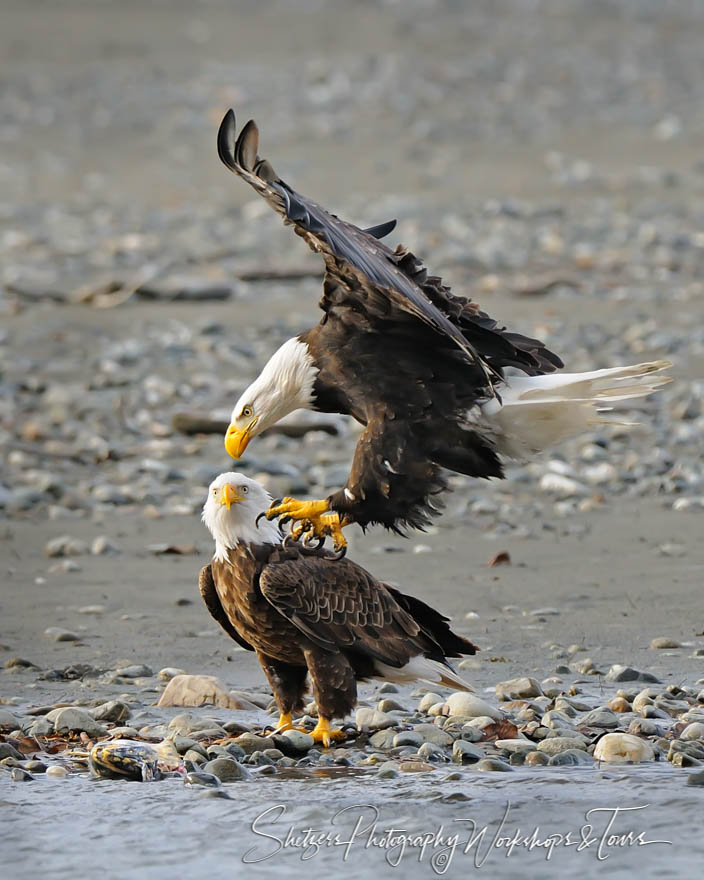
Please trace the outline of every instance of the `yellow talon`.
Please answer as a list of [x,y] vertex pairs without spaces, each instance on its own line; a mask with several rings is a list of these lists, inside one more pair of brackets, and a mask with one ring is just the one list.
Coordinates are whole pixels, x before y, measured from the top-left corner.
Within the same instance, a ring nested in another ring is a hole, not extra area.
[[277,734],[282,733],[287,730],[295,730],[306,733],[309,731],[302,727],[296,727],[292,722],[292,713],[280,713],[280,715],[276,726],[272,733]]
[[323,539],[328,536],[332,537],[334,550],[338,552],[346,549],[347,543],[342,531],[344,524],[338,513],[330,510],[328,500],[308,501],[301,501],[287,497],[278,504],[271,507],[266,513],[266,519],[271,520],[281,516],[294,521],[290,531],[292,540],[298,540],[304,535]]
[[342,731],[338,729],[331,729],[329,719],[319,717],[317,725],[310,733],[315,742],[322,743],[325,748],[329,747],[335,742],[340,742],[347,739],[347,735]]

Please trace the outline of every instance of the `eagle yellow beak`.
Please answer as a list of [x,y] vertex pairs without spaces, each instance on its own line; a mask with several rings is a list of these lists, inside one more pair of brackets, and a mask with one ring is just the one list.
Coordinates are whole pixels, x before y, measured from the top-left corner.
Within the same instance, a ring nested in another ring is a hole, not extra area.
[[239,494],[235,488],[230,484],[227,484],[215,491],[215,499],[218,504],[225,505],[229,511],[232,503],[237,503],[243,500],[243,496]]
[[238,429],[235,425],[231,424],[227,431],[224,443],[227,452],[233,459],[240,459],[246,448],[251,438],[251,433],[258,420],[255,416],[243,430]]

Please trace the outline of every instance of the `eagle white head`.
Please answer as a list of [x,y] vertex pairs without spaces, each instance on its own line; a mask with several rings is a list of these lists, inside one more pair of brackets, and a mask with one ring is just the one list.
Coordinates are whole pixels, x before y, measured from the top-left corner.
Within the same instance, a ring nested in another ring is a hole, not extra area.
[[242,543],[279,543],[281,538],[278,528],[274,523],[263,519],[256,523],[257,516],[270,507],[271,497],[261,484],[239,473],[228,472],[219,475],[209,486],[208,494],[202,513],[202,520],[213,536],[216,546],[215,558],[221,561],[226,558],[227,551]]
[[225,440],[225,446],[229,455],[236,459],[240,458],[250,440],[296,409],[312,407],[313,390],[318,371],[307,344],[295,337],[286,341],[271,357],[256,380],[246,389],[234,407]]

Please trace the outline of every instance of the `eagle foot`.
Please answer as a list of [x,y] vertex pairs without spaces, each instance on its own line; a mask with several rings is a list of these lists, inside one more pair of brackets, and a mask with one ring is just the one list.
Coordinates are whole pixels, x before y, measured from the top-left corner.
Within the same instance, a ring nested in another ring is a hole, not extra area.
[[308,501],[301,501],[287,497],[273,505],[266,511],[265,515],[268,521],[278,518],[280,525],[293,522],[289,534],[290,540],[299,541],[302,537],[304,545],[309,545],[314,538],[324,541],[327,536],[331,537],[333,541],[333,549],[341,558],[346,552],[347,542],[342,531],[343,524],[338,513],[330,510],[328,500]]
[[265,731],[269,731],[269,735],[280,734],[288,730],[294,730],[305,733],[309,732],[303,727],[297,727],[292,722],[292,713],[280,713],[280,715],[276,727],[273,729],[265,728]]
[[332,729],[329,720],[321,717],[320,716],[317,725],[310,733],[316,743],[321,743],[326,748],[331,746],[336,742],[340,742],[347,739],[347,734],[338,729]]

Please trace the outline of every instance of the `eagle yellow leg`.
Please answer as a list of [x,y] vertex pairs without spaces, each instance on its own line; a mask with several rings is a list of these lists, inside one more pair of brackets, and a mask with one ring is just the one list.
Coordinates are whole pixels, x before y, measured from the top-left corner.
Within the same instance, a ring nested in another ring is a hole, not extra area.
[[317,725],[310,733],[315,742],[322,743],[324,747],[329,747],[335,742],[343,741],[348,737],[345,733],[338,729],[331,729],[330,723],[329,719],[319,717]]
[[270,520],[281,517],[284,522],[291,520],[295,521],[290,533],[293,540],[299,540],[304,534],[323,539],[329,535],[333,540],[334,551],[341,551],[346,548],[347,542],[342,532],[343,524],[338,513],[329,510],[329,504],[328,500],[300,501],[286,496],[281,502],[270,507],[266,512],[266,518]]
[[295,726],[292,722],[292,713],[280,713],[278,722],[273,732],[277,734],[282,733],[287,730],[295,730],[306,733],[309,732],[304,728]]

